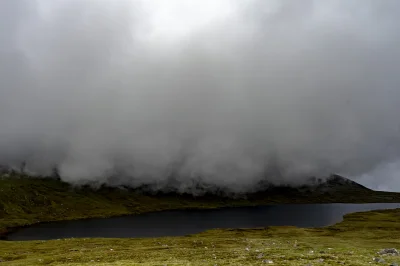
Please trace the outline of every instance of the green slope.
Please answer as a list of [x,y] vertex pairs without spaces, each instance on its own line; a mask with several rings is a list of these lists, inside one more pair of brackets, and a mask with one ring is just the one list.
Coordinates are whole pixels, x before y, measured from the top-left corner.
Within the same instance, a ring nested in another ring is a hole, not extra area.
[[[173,193],[153,195],[146,195],[137,191],[105,187],[96,190],[89,187],[74,187],[69,184],[55,179],[45,178],[33,178],[21,176],[15,176],[0,179],[0,232],[4,233],[10,228],[32,224],[37,222],[111,216],[133,214],[172,209],[199,208],[214,208],[232,206],[243,206],[282,203],[312,203],[335,202],[400,202],[400,193],[377,192],[354,185],[346,185],[346,179],[330,179],[325,183],[312,186],[295,188],[287,186],[275,187],[270,187],[262,192],[246,195],[246,199],[235,199],[210,195],[195,198],[190,195],[180,195]],[[326,187],[330,189],[321,189]]]

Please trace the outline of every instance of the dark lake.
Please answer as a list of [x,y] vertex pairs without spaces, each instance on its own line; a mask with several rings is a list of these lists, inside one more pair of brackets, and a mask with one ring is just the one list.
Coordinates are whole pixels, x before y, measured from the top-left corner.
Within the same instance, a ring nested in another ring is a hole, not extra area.
[[303,227],[321,227],[331,225],[341,221],[344,214],[355,212],[382,209],[400,208],[400,203],[392,203],[384,204],[379,203],[375,204],[296,204],[249,207],[227,208],[212,210],[191,210],[155,212],[138,215],[108,218],[100,218],[81,220],[44,223],[20,229],[7,236],[7,240],[43,240],[65,238],[86,238],[93,237],[116,238],[152,237],[173,236],[181,236],[196,233],[215,228],[249,228],[284,225]]

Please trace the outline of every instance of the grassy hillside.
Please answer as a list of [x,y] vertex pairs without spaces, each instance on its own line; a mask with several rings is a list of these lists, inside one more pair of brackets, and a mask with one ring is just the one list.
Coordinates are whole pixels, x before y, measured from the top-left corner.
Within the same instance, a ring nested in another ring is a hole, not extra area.
[[[164,196],[161,201],[158,197],[147,196],[139,193],[134,193],[130,191],[112,188],[103,188],[96,190],[86,187],[74,187],[68,184],[54,179],[38,178],[5,178],[0,180],[0,232],[5,232],[7,228],[26,225],[36,223],[42,221],[49,221],[75,219],[94,217],[104,217],[131,214],[136,214],[145,212],[172,209],[195,208],[206,208],[224,206],[224,201],[216,201],[208,202],[205,200],[194,200],[187,198],[183,199],[176,196]],[[237,201],[236,204],[245,204],[245,201]]]
[[392,263],[400,263],[400,256],[387,256],[375,254],[383,248],[400,248],[400,210],[389,210],[346,215],[344,221],[334,226],[317,229],[304,229],[292,227],[273,227],[253,229],[211,230],[200,234],[182,237],[151,238],[143,239],[66,239],[47,241],[12,242],[0,241],[0,253],[1,265],[67,265],[71,266],[82,265],[97,265],[101,266],[130,265],[267,265],[366,265],[375,264],[374,258],[386,260],[379,265],[397,265]]
[[303,187],[299,188],[285,187],[273,187],[262,192],[246,195],[247,199],[236,199],[226,198],[210,195],[194,198],[189,195],[179,195],[173,193],[151,196],[136,191],[105,187],[95,190],[88,187],[75,187],[55,179],[20,177],[0,178],[0,232],[5,232],[10,228],[32,224],[37,222],[111,216],[142,213],[146,212],[173,209],[198,208],[213,208],[229,206],[241,206],[280,203],[345,202],[400,202],[400,193],[375,192],[361,187],[343,184],[343,179],[339,182],[332,180],[324,184],[318,184],[314,187]]

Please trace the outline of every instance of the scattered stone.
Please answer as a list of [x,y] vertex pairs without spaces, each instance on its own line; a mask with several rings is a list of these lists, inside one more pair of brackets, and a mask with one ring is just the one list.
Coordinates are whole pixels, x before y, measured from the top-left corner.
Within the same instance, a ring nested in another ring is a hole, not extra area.
[[257,259],[260,259],[264,257],[264,255],[265,254],[261,253],[257,255]]
[[379,258],[374,258],[373,261],[377,263],[385,263],[385,260],[382,258],[381,258],[377,257]]
[[312,250],[308,253],[313,254],[314,254],[314,251]]
[[321,263],[324,262],[324,259],[320,258],[321,259],[316,260]]
[[397,249],[393,248],[389,248],[385,249],[380,250],[382,251],[377,252],[377,254],[382,255],[391,255],[395,256],[399,255],[399,253]]
[[390,266],[400,266],[396,263],[391,263]]
[[245,248],[246,251],[250,251],[250,248],[248,247]]
[[272,264],[273,264],[273,261],[271,260],[263,260],[263,263]]

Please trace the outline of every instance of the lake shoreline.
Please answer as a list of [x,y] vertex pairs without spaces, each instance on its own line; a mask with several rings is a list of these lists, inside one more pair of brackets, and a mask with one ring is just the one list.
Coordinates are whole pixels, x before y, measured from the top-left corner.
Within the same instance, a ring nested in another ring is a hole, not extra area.
[[[270,227],[253,229],[233,229],[211,230],[197,234],[182,237],[134,238],[87,238],[65,239],[42,241],[0,241],[0,258],[9,265],[30,265],[34,266],[49,265],[97,265],[106,266],[117,265],[130,266],[139,264],[146,265],[256,265],[271,261],[276,265],[297,265],[318,264],[322,262],[329,265],[367,265],[372,262],[374,257],[379,257],[378,252],[386,248],[400,248],[400,208],[392,210],[361,212],[345,215],[343,221],[324,228],[299,228],[287,226]],[[400,263],[400,256],[382,257],[389,263]]]
[[315,204],[332,203],[400,203],[400,193],[374,191],[360,188],[356,185],[352,187],[341,184],[335,194],[330,193],[304,194],[291,191],[289,187],[282,190],[255,194],[251,199],[243,199],[223,198],[215,196],[211,197],[192,197],[175,194],[154,196],[115,188],[104,188],[95,190],[87,187],[75,187],[59,180],[48,178],[35,178],[23,176],[19,177],[0,178],[0,185],[2,191],[0,198],[0,236],[3,236],[14,230],[35,224],[47,222],[113,217],[140,214],[152,212],[176,210],[189,210],[212,209],[235,207],[260,206],[282,204],[304,204],[311,203]]
[[[329,226],[341,221],[343,216],[351,213],[358,212],[393,209],[400,208],[400,203],[363,203],[359,204],[349,203],[308,203],[304,204],[276,204],[229,207],[173,209],[149,212],[138,214],[130,214],[106,217],[89,217],[82,219],[50,221],[36,223],[13,228],[1,236],[1,240],[12,241],[47,240],[59,238],[79,238],[86,237],[103,238],[132,238],[145,238],[182,236],[215,229],[256,228],[262,228],[268,226],[294,226],[300,228],[321,228]],[[94,233],[86,235],[86,231],[79,232],[80,228],[96,228],[102,234]],[[127,231],[120,235],[118,230],[112,234],[112,224],[117,228],[126,228]],[[233,222],[237,217],[247,217],[244,221]],[[185,227],[175,227],[174,224],[185,224]],[[151,228],[158,228],[158,233],[153,233]],[[164,226],[159,228],[158,221],[162,221]],[[49,233],[54,237],[50,238],[44,236]],[[26,231],[30,238],[24,237]],[[32,239],[32,233],[38,237]],[[202,223],[202,218],[209,222]],[[303,215],[307,216],[307,219],[302,219]],[[231,221],[221,223],[220,220]],[[53,236],[59,234],[58,230],[63,235]],[[313,215],[318,212],[318,216]],[[56,230],[51,229],[56,226]],[[192,224],[196,226],[187,226]],[[39,229],[41,233],[36,232]]]

